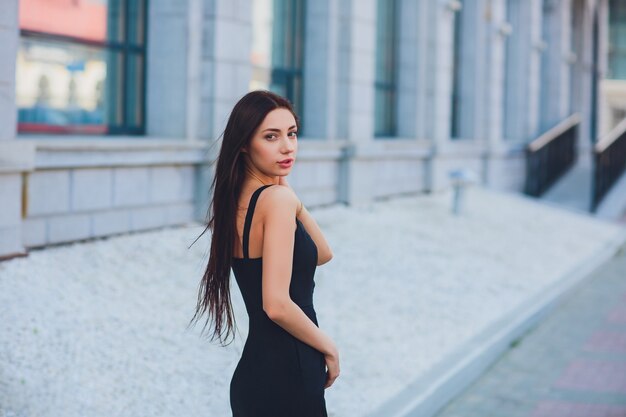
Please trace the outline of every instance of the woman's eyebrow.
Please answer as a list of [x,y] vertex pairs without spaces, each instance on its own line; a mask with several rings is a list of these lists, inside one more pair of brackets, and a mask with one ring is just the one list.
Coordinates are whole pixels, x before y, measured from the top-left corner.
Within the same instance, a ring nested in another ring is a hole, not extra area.
[[[282,130],[275,128],[269,128],[264,130],[265,131],[272,131],[279,132]],[[289,127],[288,130],[291,129],[296,128],[296,125],[293,125]]]

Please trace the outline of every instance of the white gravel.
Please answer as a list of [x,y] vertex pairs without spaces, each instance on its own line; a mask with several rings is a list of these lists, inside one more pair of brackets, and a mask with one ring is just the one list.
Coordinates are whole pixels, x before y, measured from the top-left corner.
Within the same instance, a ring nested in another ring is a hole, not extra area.
[[[311,210],[333,249],[334,259],[317,269],[315,301],[320,327],[335,340],[340,350],[341,376],[325,393],[330,416],[337,417],[364,416],[425,372],[441,358],[508,311],[539,292],[624,230],[619,226],[535,202],[529,198],[474,187],[467,191],[466,210],[459,218],[450,214],[451,192],[397,198],[350,208],[341,205]],[[230,416],[228,387],[247,334],[247,315],[234,279],[232,283],[239,332],[236,341],[225,348],[199,337],[201,323],[188,331],[185,327],[193,313],[198,283],[206,263],[209,243],[208,233],[190,249],[186,249],[203,228],[197,225],[123,236],[30,252],[30,256],[0,263],[0,417]]]

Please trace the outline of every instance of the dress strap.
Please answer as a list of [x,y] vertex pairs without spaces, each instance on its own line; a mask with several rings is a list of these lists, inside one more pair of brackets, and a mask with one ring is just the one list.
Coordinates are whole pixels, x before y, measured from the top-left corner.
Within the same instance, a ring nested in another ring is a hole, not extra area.
[[248,250],[249,236],[250,229],[253,215],[257,200],[262,190],[274,184],[267,184],[262,186],[255,190],[251,197],[247,211],[246,216],[244,227],[243,238],[243,251],[244,257],[246,260],[249,256]]

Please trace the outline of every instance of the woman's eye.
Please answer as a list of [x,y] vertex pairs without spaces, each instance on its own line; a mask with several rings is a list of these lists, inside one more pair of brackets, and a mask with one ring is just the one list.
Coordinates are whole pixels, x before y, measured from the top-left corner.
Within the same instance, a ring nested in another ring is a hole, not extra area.
[[[267,139],[271,139],[277,136],[275,134],[271,134],[264,137]],[[291,131],[293,132],[289,132],[290,135],[291,133],[293,137],[297,137],[297,132],[295,131]]]

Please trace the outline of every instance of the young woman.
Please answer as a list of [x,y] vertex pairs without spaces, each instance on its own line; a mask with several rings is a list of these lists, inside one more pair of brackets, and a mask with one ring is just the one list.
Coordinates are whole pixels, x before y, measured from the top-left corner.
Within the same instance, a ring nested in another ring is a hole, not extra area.
[[212,215],[205,230],[212,229],[211,249],[207,268],[201,281],[194,320],[208,310],[215,323],[213,334],[221,339],[225,319],[228,335],[232,329],[234,317],[230,300],[229,281],[231,267],[243,298],[249,318],[249,333],[240,359],[230,382],[230,401],[233,417],[327,417],[324,390],[332,385],[340,372],[337,346],[319,327],[313,304],[314,274],[317,266],[324,264],[332,258],[332,252],[318,225],[291,188],[286,178],[293,168],[297,156],[299,119],[294,112],[289,101],[269,91],[257,90],[244,95],[235,105],[225,128],[212,187],[214,191],[210,209]]

